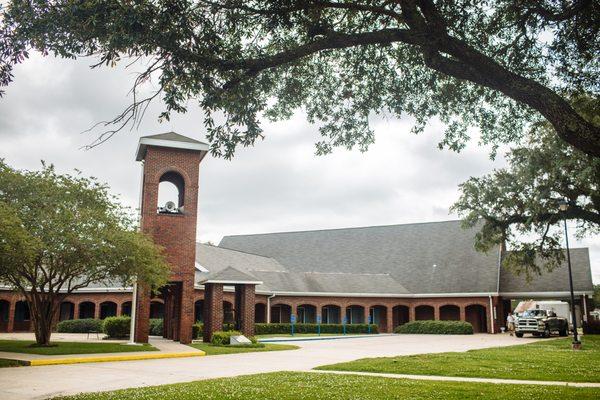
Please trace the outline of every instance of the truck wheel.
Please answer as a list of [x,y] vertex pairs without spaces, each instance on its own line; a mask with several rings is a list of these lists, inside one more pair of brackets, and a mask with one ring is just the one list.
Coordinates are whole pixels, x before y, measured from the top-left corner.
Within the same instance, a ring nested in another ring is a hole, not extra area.
[[543,333],[543,337],[545,338],[549,338],[551,334],[550,329],[547,327],[546,327]]
[[522,338],[524,334],[521,332],[516,332],[515,335],[517,338]]
[[559,332],[559,336],[564,337],[568,336],[568,330],[565,326],[565,328],[562,328]]

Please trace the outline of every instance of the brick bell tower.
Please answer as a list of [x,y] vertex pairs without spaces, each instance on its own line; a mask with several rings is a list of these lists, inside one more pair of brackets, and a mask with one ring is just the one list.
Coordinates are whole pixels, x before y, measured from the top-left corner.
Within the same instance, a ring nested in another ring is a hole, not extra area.
[[[188,137],[171,132],[156,135],[141,137],[138,144],[136,160],[143,163],[141,194],[141,230],[152,237],[155,243],[164,247],[171,270],[168,284],[160,290],[164,301],[164,323],[163,336],[169,339],[178,340],[182,343],[190,343],[192,339],[192,326],[194,322],[194,300],[195,258],[199,170],[199,164],[208,151],[208,145]],[[143,282],[138,282],[135,321],[135,342],[148,343],[151,292]],[[163,182],[170,182],[177,188],[178,194],[177,199],[159,205],[159,185]]]

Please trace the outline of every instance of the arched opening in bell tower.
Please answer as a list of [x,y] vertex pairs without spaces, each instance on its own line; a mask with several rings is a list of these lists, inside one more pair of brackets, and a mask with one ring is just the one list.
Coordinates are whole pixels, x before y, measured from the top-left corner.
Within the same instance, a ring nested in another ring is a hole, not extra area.
[[168,171],[161,176],[159,180],[157,211],[159,213],[176,214],[183,213],[184,209],[185,191],[185,182],[182,176],[178,173],[174,171]]

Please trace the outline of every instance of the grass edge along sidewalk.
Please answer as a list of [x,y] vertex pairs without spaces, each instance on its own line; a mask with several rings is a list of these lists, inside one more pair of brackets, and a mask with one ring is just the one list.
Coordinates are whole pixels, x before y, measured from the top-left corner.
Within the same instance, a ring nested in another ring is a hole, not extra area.
[[259,352],[276,351],[295,350],[300,348],[294,345],[278,344],[265,343],[263,347],[225,346],[218,346],[208,343],[194,343],[189,345],[189,346],[202,351],[205,352],[207,356],[215,355],[230,354],[240,353]]
[[575,352],[571,348],[571,338],[546,340],[540,340],[533,343],[510,346],[466,351],[391,357],[367,358],[354,361],[317,367],[316,370],[325,370],[420,375],[531,380],[577,382],[600,382],[600,335],[586,335],[582,338],[583,349]]
[[345,400],[351,398],[358,398],[362,400],[389,399],[406,399],[421,400],[439,398],[451,400],[476,399],[503,400],[509,398],[513,400],[529,400],[533,398],[542,398],[546,400],[561,400],[575,398],[579,400],[598,399],[598,389],[590,388],[577,388],[562,386],[537,386],[410,380],[367,376],[322,374],[307,372],[278,372],[207,380],[184,383],[128,389],[109,392],[90,393],[59,398],[65,400],[117,400],[134,397],[150,400],[189,400],[203,398],[216,398],[224,400],[252,400],[275,399],[279,400],[312,399]]
[[23,340],[0,340],[0,352],[6,352],[26,354],[45,355],[61,355],[84,354],[94,354],[111,353],[130,352],[153,351],[159,350],[150,345],[134,346],[130,346],[120,343],[77,342],[64,342],[60,341],[52,342],[52,346],[35,346],[35,341]]

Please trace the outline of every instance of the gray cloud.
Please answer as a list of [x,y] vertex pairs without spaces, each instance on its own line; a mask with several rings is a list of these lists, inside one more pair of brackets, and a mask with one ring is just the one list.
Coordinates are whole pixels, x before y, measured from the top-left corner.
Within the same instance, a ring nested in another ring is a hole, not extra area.
[[[319,138],[317,127],[307,124],[302,115],[296,115],[291,121],[264,124],[266,139],[251,148],[241,148],[232,161],[206,157],[201,166],[198,236],[201,240],[219,241],[226,234],[298,230],[442,220],[457,218],[447,211],[458,196],[458,185],[469,177],[483,174],[504,165],[502,158],[490,162],[488,151],[473,144],[459,154],[436,149],[442,134],[442,125],[434,124],[420,136],[410,134],[411,120],[373,119],[377,142],[366,153],[336,149],[332,155],[321,157],[314,156],[314,144]],[[95,123],[113,117],[127,105],[132,72],[121,68],[89,70],[91,60],[69,61],[35,57],[15,70],[16,80],[0,103],[0,156],[13,166],[30,169],[38,167],[41,159],[54,163],[59,171],[67,172],[76,168],[109,184],[114,192],[121,195],[124,204],[137,208],[139,189],[140,165],[133,160],[139,136],[172,130],[201,140],[205,137],[201,114],[191,106],[190,113],[175,116],[167,123],[159,124],[156,118],[161,109],[159,104],[152,105],[138,129],[122,132],[105,144],[87,151],[80,148],[94,140],[94,134],[80,134]],[[574,245],[590,247],[594,274],[600,275],[600,239],[592,238],[577,242],[573,237]]]

